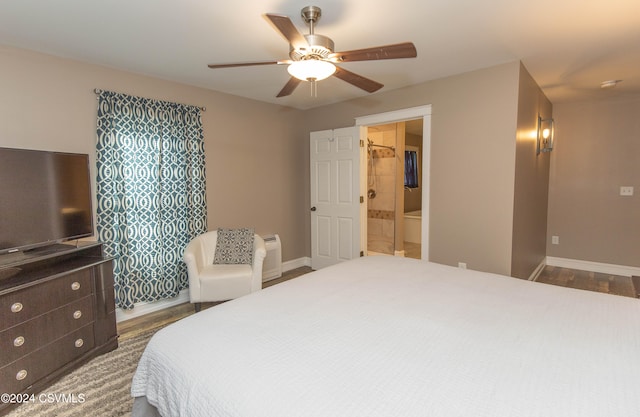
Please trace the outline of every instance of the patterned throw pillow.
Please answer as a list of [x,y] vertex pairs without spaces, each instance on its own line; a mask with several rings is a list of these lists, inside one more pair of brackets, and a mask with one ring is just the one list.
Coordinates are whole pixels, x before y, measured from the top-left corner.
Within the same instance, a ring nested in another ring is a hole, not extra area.
[[224,228],[217,228],[217,241],[213,264],[252,264],[253,258],[254,228],[240,228],[236,229]]

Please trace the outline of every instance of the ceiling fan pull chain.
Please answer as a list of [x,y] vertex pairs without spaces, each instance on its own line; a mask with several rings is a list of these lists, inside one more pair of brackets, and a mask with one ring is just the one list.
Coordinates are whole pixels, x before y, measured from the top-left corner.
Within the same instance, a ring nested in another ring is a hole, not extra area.
[[315,79],[309,79],[310,87],[310,96],[316,98],[317,98],[317,84]]

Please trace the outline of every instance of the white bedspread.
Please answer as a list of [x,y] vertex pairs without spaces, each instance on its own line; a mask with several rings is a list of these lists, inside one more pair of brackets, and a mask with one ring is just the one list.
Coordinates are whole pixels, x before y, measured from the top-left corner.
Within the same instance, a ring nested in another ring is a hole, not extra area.
[[141,358],[132,386],[133,397],[144,396],[165,416],[323,417],[356,416],[573,417],[640,416],[640,300],[617,296],[563,288],[402,258],[381,256],[363,258],[327,268],[198,313],[157,332]]

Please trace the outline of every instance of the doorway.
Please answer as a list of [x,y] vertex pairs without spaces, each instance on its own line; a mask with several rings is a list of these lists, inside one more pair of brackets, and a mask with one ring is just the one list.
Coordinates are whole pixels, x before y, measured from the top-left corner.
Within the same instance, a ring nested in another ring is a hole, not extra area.
[[371,255],[380,254],[409,257],[428,260],[430,140],[430,124],[431,106],[421,106],[408,109],[357,118],[356,125],[361,127],[361,153],[360,188],[365,202],[361,211],[361,249],[364,254]]
[[421,236],[422,182],[420,175],[422,168],[422,138],[423,122],[420,118],[411,120],[379,125],[367,126],[366,155],[366,175],[367,181],[366,206],[366,220],[367,226],[366,247],[368,255],[383,254],[421,259]]

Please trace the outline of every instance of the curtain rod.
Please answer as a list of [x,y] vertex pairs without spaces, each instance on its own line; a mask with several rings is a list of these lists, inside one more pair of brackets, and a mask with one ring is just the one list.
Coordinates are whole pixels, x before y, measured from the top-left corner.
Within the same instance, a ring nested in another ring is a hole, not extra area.
[[[93,92],[97,95],[98,95],[103,92],[104,92],[104,90],[96,88],[94,88]],[[204,112],[206,111],[206,107],[200,106],[194,106],[196,107],[200,109],[200,110]]]

